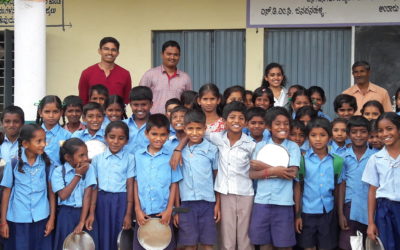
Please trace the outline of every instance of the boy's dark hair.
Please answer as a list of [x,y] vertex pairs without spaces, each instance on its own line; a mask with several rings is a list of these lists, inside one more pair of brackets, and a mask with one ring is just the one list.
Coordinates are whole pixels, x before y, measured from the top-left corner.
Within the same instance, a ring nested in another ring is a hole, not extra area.
[[182,105],[193,105],[196,101],[198,94],[196,91],[188,90],[184,91],[183,91],[180,97],[180,102],[181,100]]
[[299,120],[302,117],[307,115],[310,116],[311,119],[318,117],[318,112],[315,110],[310,106],[304,106],[297,110],[295,118],[295,120]]
[[269,107],[271,107],[273,106],[275,102],[273,94],[271,90],[272,89],[261,87],[260,87],[255,90],[254,90],[252,98],[252,102],[255,103],[256,99],[264,94],[266,94],[268,98],[269,102]]
[[4,116],[7,114],[15,114],[19,115],[20,118],[23,125],[25,123],[24,112],[19,106],[9,105],[3,111],[1,115],[1,122],[3,122]]
[[109,93],[108,88],[101,84],[97,84],[92,86],[91,86],[89,90],[89,100],[92,96],[94,91],[95,91],[99,94],[105,96],[107,99],[109,95]]
[[364,61],[356,61],[352,66],[352,71],[357,67],[362,66],[368,71],[370,71],[370,64],[368,62]]
[[185,115],[184,120],[184,124],[186,125],[193,122],[194,123],[199,123],[203,125],[206,125],[206,117],[204,113],[200,110],[189,110]]
[[165,48],[172,47],[176,47],[179,51],[179,52],[181,51],[179,43],[175,41],[171,40],[167,41],[162,45],[162,53],[165,53],[163,52],[167,49]]
[[165,104],[165,111],[167,111],[167,107],[172,104],[176,104],[176,105],[180,106],[182,105],[181,101],[177,98],[172,98],[168,100],[167,100]]
[[359,115],[350,117],[347,123],[346,129],[347,133],[350,133],[351,128],[356,127],[363,127],[367,128],[368,132],[372,131],[371,130],[370,122],[364,117]]
[[384,113],[384,109],[382,105],[379,101],[375,100],[370,100],[365,103],[361,109],[361,114],[364,114],[365,109],[368,107],[375,107],[379,110],[380,114],[383,114]]
[[153,100],[153,95],[152,91],[149,87],[145,86],[137,86],[133,88],[132,88],[130,92],[129,99],[130,101],[134,101],[149,100],[151,103]]
[[333,104],[334,106],[334,110],[337,114],[339,108],[341,108],[343,104],[347,103],[348,104],[354,109],[354,112],[357,111],[357,103],[356,98],[350,95],[346,94],[339,94],[335,99]]
[[169,133],[170,123],[168,119],[165,115],[158,113],[159,114],[154,114],[150,115],[148,120],[146,124],[146,132],[149,132],[153,127],[162,128],[166,128]]
[[102,39],[101,40],[99,44],[99,48],[101,49],[104,44],[109,43],[113,43],[116,47],[119,52],[120,45],[119,41],[116,38],[112,37],[105,37]]
[[235,111],[240,112],[244,115],[245,115],[246,111],[246,107],[244,103],[236,101],[234,101],[230,103],[225,105],[225,106],[223,109],[222,115],[223,119],[227,120],[228,117],[230,113]]
[[280,115],[284,116],[287,118],[288,118],[290,126],[291,127],[292,120],[290,115],[287,110],[283,107],[271,107],[266,113],[266,114],[265,118],[267,126],[271,126],[273,121]]
[[298,120],[293,120],[292,124],[291,129],[297,128],[300,129],[305,135],[307,132],[307,131],[306,127],[304,123]]
[[86,116],[87,112],[93,110],[98,110],[104,117],[104,109],[102,105],[98,103],[92,102],[90,102],[85,105],[84,104],[83,111],[83,115]]
[[253,107],[251,108],[250,108],[246,111],[245,116],[246,121],[250,121],[253,117],[261,117],[266,123],[265,115],[266,117],[266,110],[260,107]]
[[245,90],[242,86],[236,85],[234,86],[232,86],[226,89],[225,90],[223,94],[223,103],[226,103],[226,101],[231,94],[231,93],[236,92],[240,92],[242,94],[243,102],[245,99]]
[[310,98],[312,94],[317,93],[321,96],[323,102],[327,101],[326,100],[325,92],[322,87],[316,86],[311,86],[308,90],[310,96]]
[[171,117],[169,118],[172,118],[172,115],[176,113],[177,112],[182,112],[186,113],[190,110],[189,109],[183,106],[178,106],[174,108],[173,108],[170,115]]
[[121,121],[112,121],[106,126],[105,133],[105,138],[107,135],[112,129],[117,128],[121,128],[124,132],[124,133],[128,141],[129,139],[129,128],[127,124],[125,122]]
[[324,129],[328,134],[330,138],[332,135],[332,128],[331,124],[328,119],[320,117],[317,117],[309,122],[307,125],[306,132],[307,130],[307,137],[309,136],[310,132],[313,128],[320,128]]
[[83,146],[86,147],[86,144],[81,139],[77,138],[70,138],[65,141],[60,148],[59,155],[60,161],[63,165],[66,162],[65,157],[66,154],[73,156],[76,151],[81,147]]

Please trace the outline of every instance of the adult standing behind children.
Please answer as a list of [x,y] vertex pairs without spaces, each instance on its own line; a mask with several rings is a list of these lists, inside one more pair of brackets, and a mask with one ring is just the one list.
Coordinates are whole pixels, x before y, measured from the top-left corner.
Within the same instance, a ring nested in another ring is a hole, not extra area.
[[175,41],[167,41],[162,46],[162,50],[161,54],[162,60],[162,65],[148,70],[142,77],[139,83],[140,86],[147,86],[153,91],[153,106],[150,113],[164,113],[164,111],[166,101],[172,98],[180,98],[180,95],[186,90],[192,90],[192,82],[190,76],[186,73],[176,68],[179,62],[180,56],[180,45]]
[[[357,101],[357,106],[362,107],[367,102],[371,100],[375,100],[380,102],[383,106],[386,113],[392,111],[391,103],[389,95],[387,90],[369,81],[370,73],[370,66],[368,62],[364,61],[356,61],[352,66],[352,74],[354,78],[354,85],[342,92],[343,94],[347,94],[355,97]],[[361,115],[360,110],[357,110],[354,115]]]
[[118,95],[122,97],[125,103],[129,103],[129,93],[132,85],[130,72],[116,64],[115,61],[119,54],[119,49],[120,45],[117,39],[110,37],[105,37],[100,41],[100,45],[98,51],[101,57],[101,61],[89,67],[83,71],[80,78],[78,87],[79,89],[79,95],[85,105],[89,100],[89,90],[91,86],[98,84],[102,84],[107,87],[110,95]]

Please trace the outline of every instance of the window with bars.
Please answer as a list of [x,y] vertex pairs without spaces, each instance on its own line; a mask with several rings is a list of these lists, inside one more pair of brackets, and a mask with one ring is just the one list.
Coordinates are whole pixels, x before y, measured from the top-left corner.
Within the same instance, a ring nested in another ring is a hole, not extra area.
[[4,108],[9,105],[13,104],[14,98],[14,32],[10,30],[2,30],[0,33],[0,113],[2,113]]

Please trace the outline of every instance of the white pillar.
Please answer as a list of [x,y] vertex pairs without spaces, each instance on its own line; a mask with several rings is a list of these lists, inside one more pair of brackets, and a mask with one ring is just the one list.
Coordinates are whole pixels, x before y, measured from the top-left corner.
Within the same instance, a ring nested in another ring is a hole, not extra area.
[[15,79],[14,90],[14,103],[19,106],[25,111],[25,121],[32,121],[36,119],[37,106],[34,105],[45,95],[46,85],[46,29],[45,0],[14,0],[14,10],[15,8],[14,18],[15,22],[14,27],[14,48],[15,68],[14,75]]

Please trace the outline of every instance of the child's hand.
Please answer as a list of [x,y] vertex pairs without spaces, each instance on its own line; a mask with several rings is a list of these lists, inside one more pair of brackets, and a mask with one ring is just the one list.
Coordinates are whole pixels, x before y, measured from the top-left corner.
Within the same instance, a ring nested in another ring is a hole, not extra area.
[[379,233],[375,223],[371,223],[373,224],[368,224],[367,233],[368,236],[371,240],[376,241],[376,237],[378,236],[378,232]]
[[264,163],[260,161],[256,160],[250,160],[250,167],[252,170],[256,170],[257,171],[262,170],[267,168],[267,165]]
[[147,219],[150,218],[141,210],[137,211],[136,212],[136,220],[139,226],[142,226],[147,223]]
[[166,210],[156,215],[157,216],[161,216],[161,224],[168,225],[170,222],[172,211],[172,209],[166,209]]
[[92,225],[93,227],[93,223],[95,219],[95,218],[93,214],[89,214],[89,215],[85,222],[85,226],[87,230],[91,231],[93,229]]
[[182,165],[182,153],[179,151],[174,151],[170,159],[170,163],[169,161],[171,168],[172,166],[172,169],[176,170],[176,169],[178,165]]
[[89,167],[89,162],[80,162],[75,169],[75,171],[76,173],[81,175],[85,175]]
[[302,218],[300,217],[301,218],[296,218],[295,223],[295,228],[297,233],[301,234],[303,225],[302,222]]
[[343,214],[339,214],[339,225],[342,231],[343,230],[349,230],[350,228],[348,226],[347,220],[345,216]]
[[1,225],[0,234],[3,238],[8,239],[9,237],[9,227],[7,222],[5,222],[5,223]]
[[214,208],[214,217],[215,223],[218,223],[221,219],[221,214],[219,202],[218,204],[217,202]]
[[123,229],[126,230],[131,229],[132,225],[132,220],[131,216],[127,215],[124,216],[123,225]]
[[279,167],[274,167],[269,170],[271,176],[276,176],[279,178],[290,180],[290,179],[294,179],[296,176],[296,170],[291,168],[281,167],[283,166],[277,166]]
[[54,227],[54,219],[49,219],[47,223],[46,222],[45,234],[44,236],[46,237],[53,231]]
[[73,232],[76,234],[78,234],[82,232],[84,225],[85,227],[85,222],[82,221],[81,220],[75,228]]
[[173,217],[173,223],[176,228],[179,228],[179,215],[177,212]]

